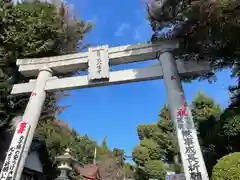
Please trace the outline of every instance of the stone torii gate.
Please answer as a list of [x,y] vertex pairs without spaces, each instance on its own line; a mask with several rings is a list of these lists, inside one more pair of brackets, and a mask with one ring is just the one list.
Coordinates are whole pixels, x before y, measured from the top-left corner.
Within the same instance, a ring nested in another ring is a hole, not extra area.
[[[16,61],[21,74],[27,77],[37,77],[37,79],[21,84],[15,84],[12,90],[12,94],[18,94],[31,93],[23,118],[16,130],[4,163],[0,176],[0,180],[5,180],[9,177],[14,180],[20,180],[23,169],[41,112],[46,96],[47,92],[85,88],[135,82],[159,79],[164,79],[169,107],[171,113],[171,117],[175,125],[182,162],[183,163],[186,180],[209,180],[208,176],[192,119],[191,112],[187,106],[182,87],[181,82],[182,77],[198,75],[210,71],[210,67],[208,62],[185,61],[180,59],[175,60],[173,52],[178,49],[179,45],[178,41],[167,40],[152,44],[141,44],[131,45],[109,48],[107,45],[90,48],[85,52],[53,57],[26,59],[20,59]],[[159,64],[145,68],[116,71],[110,71],[110,66],[134,62],[156,59],[160,60]],[[78,70],[88,70],[88,75],[74,77],[58,78],[53,74],[72,72]]]

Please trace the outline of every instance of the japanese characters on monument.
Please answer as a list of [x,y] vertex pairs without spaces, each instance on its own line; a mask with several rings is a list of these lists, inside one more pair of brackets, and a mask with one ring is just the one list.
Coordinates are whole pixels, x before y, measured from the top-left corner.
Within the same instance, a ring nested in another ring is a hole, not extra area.
[[18,125],[16,129],[15,133],[13,137],[13,141],[12,142],[7,153],[6,158],[1,170],[0,176],[0,180],[14,180],[16,169],[18,165],[20,158],[21,155],[23,151],[24,145],[30,129],[30,125],[25,121],[21,121]]
[[[199,145],[198,142],[197,136],[192,117],[191,112],[187,105],[185,105],[177,110],[176,114],[177,120],[177,129],[178,135],[182,141],[180,146],[185,151],[182,155],[182,160],[184,164],[184,168],[187,168],[187,170],[184,169],[186,178],[188,180],[204,180],[209,178],[203,176],[207,176],[205,165],[202,156],[201,150]],[[185,173],[188,172],[187,174]]]
[[89,55],[88,66],[89,64],[88,71],[88,76],[89,80],[93,81],[95,80],[108,79],[109,77],[109,63],[108,50],[108,46],[100,46],[96,48],[89,48]]

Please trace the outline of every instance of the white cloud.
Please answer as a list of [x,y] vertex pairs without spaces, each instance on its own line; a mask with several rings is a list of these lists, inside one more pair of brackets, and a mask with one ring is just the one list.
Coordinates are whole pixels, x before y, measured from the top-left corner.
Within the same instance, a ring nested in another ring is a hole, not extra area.
[[139,27],[137,27],[134,31],[134,38],[136,41],[140,41],[141,39],[141,32]]
[[152,32],[147,20],[142,20],[135,28],[133,34],[135,42],[136,41],[148,41],[152,33]]
[[116,31],[114,35],[117,37],[119,37],[124,36],[126,32],[130,29],[130,24],[125,22],[121,24]]

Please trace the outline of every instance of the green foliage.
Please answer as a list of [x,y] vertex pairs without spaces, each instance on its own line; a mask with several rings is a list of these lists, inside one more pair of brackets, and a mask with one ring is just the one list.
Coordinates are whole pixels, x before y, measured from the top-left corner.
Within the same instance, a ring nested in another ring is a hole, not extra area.
[[139,144],[133,149],[133,150],[132,154],[134,162],[139,166],[144,166],[145,162],[149,161],[150,160],[148,148],[146,147],[144,147]]
[[240,165],[239,167],[240,161],[240,153],[238,152],[234,153],[232,153],[223,157],[217,161],[219,162],[214,166],[212,176],[212,180],[240,180]]
[[[45,138],[46,143],[52,162],[54,162],[55,157],[63,154],[66,148],[70,148],[72,156],[77,160],[79,164],[92,164],[94,160],[94,152],[97,147],[97,164],[100,168],[101,175],[104,177],[119,180],[123,177],[124,173],[124,150],[116,148],[112,151],[108,149],[107,140],[105,136],[102,145],[98,146],[96,142],[89,139],[87,135],[81,136],[76,132],[61,121],[54,119],[45,119],[39,122],[36,132],[36,135],[41,136]],[[73,180],[77,180],[82,179],[78,172],[73,171],[70,176]],[[98,152],[102,148],[104,149],[103,153]],[[128,173],[130,173],[131,168],[129,168]],[[59,173],[55,174],[59,176]],[[104,151],[107,149],[109,151]]]
[[162,150],[157,143],[150,139],[144,139],[142,140],[141,140],[140,144],[135,147],[132,154],[134,162],[138,165],[137,166],[145,167],[146,162],[150,161],[151,160],[157,160],[161,158]]
[[[231,102],[230,106],[231,108],[235,108],[236,106],[236,108],[240,106],[240,74],[239,74],[236,76],[238,80],[238,84],[236,84],[236,85],[229,88],[230,94],[230,98]],[[240,67],[238,65],[237,69],[238,67],[238,71],[240,71]]]
[[112,152],[115,157],[124,157],[124,150],[122,149],[114,148]]
[[[16,115],[22,114],[28,100],[28,96],[23,96],[11,97],[10,92],[13,84],[20,83],[28,81],[28,79],[21,76],[16,65],[16,59],[21,58],[33,58],[46,57],[74,53],[84,48],[83,39],[84,41],[84,34],[91,29],[91,24],[83,22],[83,21],[73,17],[65,7],[58,8],[48,3],[41,3],[36,1],[32,3],[25,3],[14,5],[3,0],[0,0],[0,87],[0,124],[1,132],[4,133],[10,119]],[[45,138],[47,147],[52,160],[54,160],[55,156],[62,154],[66,147],[70,147],[74,156],[82,163],[88,163],[93,161],[93,154],[96,143],[92,141],[86,136],[79,136],[67,128],[64,128],[58,125],[55,120],[56,112],[62,112],[66,107],[59,107],[55,104],[61,97],[65,96],[65,93],[49,93],[47,96],[41,119],[45,119],[38,124],[36,135],[41,135]],[[60,73],[54,75],[63,76],[69,76],[69,74],[64,74]]]
[[103,150],[109,151],[109,149],[107,143],[107,137],[105,136],[102,142],[101,146]]
[[[212,66],[213,70],[217,70],[222,69],[226,67],[232,67],[234,65],[239,63],[239,52],[240,44],[238,40],[240,37],[239,33],[240,27],[239,19],[240,17],[240,11],[239,9],[240,1],[232,0],[192,0],[191,5],[182,12],[188,19],[188,22],[184,25],[182,30],[179,36],[177,37],[180,41],[180,48],[179,55],[183,57],[191,58],[193,56],[200,61],[208,59]],[[153,17],[149,12],[148,17],[153,29],[154,25],[154,21],[160,21]],[[207,78],[211,77],[212,73],[201,75],[201,77]]]
[[147,172],[145,171],[144,167],[138,166],[137,166],[135,170],[134,175],[135,179],[140,180],[148,180],[149,179],[148,176]]
[[240,152],[240,146],[238,140],[240,137],[240,129],[239,125],[240,121],[240,114],[239,107],[235,106],[231,106],[223,111],[221,109],[218,105],[215,104],[214,100],[207,97],[203,93],[199,93],[192,103],[192,110],[195,123],[198,128],[198,135],[207,168],[210,176],[211,175],[213,166],[215,165],[218,159],[232,152]]
[[[194,21],[189,28],[190,29],[192,25],[196,25],[196,27],[192,33],[186,37],[189,42],[189,48],[194,52],[203,54],[204,53],[211,55],[212,58],[208,58],[216,68],[221,68],[225,66],[231,66],[239,57],[239,43],[237,39],[239,38],[239,23],[237,19],[239,19],[239,10],[237,7],[239,6],[239,2],[234,0],[219,0],[213,1],[209,0],[207,1],[201,1],[191,6],[189,12],[190,18]],[[221,57],[224,61],[218,61]],[[193,43],[198,42],[200,43]]]
[[192,113],[194,117],[194,120],[198,123],[202,121],[205,121],[212,117],[218,118],[218,120],[220,116],[222,112],[222,111],[219,105],[216,105],[214,100],[211,98],[207,97],[202,91],[198,92],[196,96],[193,100],[192,103]]
[[[0,0],[0,80],[0,95],[1,99],[0,108],[0,128],[7,124],[10,119],[17,114],[21,114],[26,105],[28,98],[27,96],[13,97],[9,94],[13,84],[27,81],[27,79],[23,77],[18,73],[18,69],[16,66],[16,59],[21,58],[31,58],[46,57],[71,53],[77,52],[82,45],[83,47],[84,34],[91,29],[91,24],[82,21],[71,16],[65,7],[58,8],[50,4],[37,2],[31,3],[25,3],[14,5],[3,0]],[[50,104],[47,109],[51,112],[51,116],[55,115],[56,105],[52,100],[55,98],[51,93],[48,97],[53,96],[50,101],[46,101],[46,106],[49,102]]]
[[240,137],[240,129],[239,125],[240,121],[240,114],[239,107],[231,106],[223,111],[221,109],[213,100],[206,97],[207,96],[199,92],[198,96],[194,100],[192,104],[192,109],[194,119],[196,124],[198,128],[198,135],[202,149],[208,171],[210,175],[213,167],[216,163],[218,159],[232,152],[240,152],[240,146],[238,140]]
[[230,107],[226,109],[221,116],[219,124],[220,128],[219,138],[219,142],[221,142],[221,148],[217,148],[219,149],[218,154],[222,156],[219,157],[221,157],[231,152],[239,152],[240,150],[240,146],[238,142],[238,141],[240,137],[240,129],[239,125],[240,121],[240,107]]
[[228,136],[238,136],[240,133],[240,107],[238,108],[232,108],[226,109],[224,113],[222,114],[221,119],[223,133]]
[[145,170],[149,177],[150,178],[155,178],[159,180],[165,180],[166,178],[166,168],[163,162],[159,160],[150,160],[152,161],[148,161],[145,165]]
[[[65,9],[59,9],[53,5],[46,3],[35,2],[33,3],[27,3],[19,4],[14,6],[12,5],[6,4],[2,7],[0,20],[3,25],[1,29],[1,33],[0,40],[3,50],[0,58],[8,62],[8,64],[12,63],[15,64],[15,58],[38,57],[46,57],[56,55],[76,52],[80,44],[83,39],[83,34],[89,31],[91,26],[85,23],[80,20],[74,19],[73,20],[67,19],[69,15]],[[66,46],[66,44],[71,44],[73,47]],[[60,11],[64,11],[64,14],[60,13]]]
[[[216,163],[217,159],[225,155],[230,151],[239,151],[240,147],[237,140],[239,137],[239,126],[240,122],[238,123],[240,110],[237,115],[236,108],[223,112],[219,105],[217,105],[213,99],[206,96],[203,92],[199,92],[193,100],[191,105],[193,117],[198,132],[198,136],[209,174],[211,175],[212,168]],[[167,106],[164,106],[160,112],[159,116],[160,118],[157,124],[153,124],[149,125],[145,124],[138,127],[138,131],[140,142],[140,144],[135,147],[133,151],[133,159],[138,166],[142,167],[137,171],[142,173],[143,171],[147,174],[144,169],[147,162],[154,160],[161,160],[169,164],[170,169],[176,172],[180,172],[183,170],[181,164],[179,151],[177,143],[177,139]],[[155,156],[149,153],[152,152],[157,152],[159,156]]]
[[147,156],[148,154],[148,157],[152,160],[157,160],[161,158],[161,152],[160,152],[161,150],[158,144],[152,140],[150,139],[145,139],[140,142],[141,147],[146,148],[148,151]]
[[56,156],[61,155],[63,154],[66,148],[70,148],[73,156],[77,159],[79,163],[83,164],[92,163],[94,158],[94,149],[97,145],[96,142],[89,139],[88,136],[81,136],[67,127],[61,126],[56,120],[52,119],[46,119],[39,122],[36,132],[36,135],[40,135],[40,136],[44,137],[51,159],[54,160]]
[[134,177],[134,171],[135,167],[129,163],[125,163],[123,169],[124,167],[124,172],[125,178],[128,178],[133,179]]
[[138,136],[140,140],[143,140],[145,138],[149,139],[154,138],[154,133],[155,133],[157,129],[157,125],[155,124],[141,124],[143,125],[139,125],[137,128]]
[[[147,179],[150,178],[148,177],[161,179],[166,172],[164,171],[166,170],[164,164],[161,160],[164,153],[166,151],[160,147],[153,139],[147,139],[145,138],[139,142],[141,143],[135,147],[132,154],[134,162],[135,162],[137,166],[136,170],[135,175],[138,179]],[[163,165],[164,167],[161,166]]]
[[215,136],[216,136],[219,130],[218,123],[219,120],[222,113],[222,111],[219,105],[215,104],[215,101],[211,98],[207,97],[204,93],[200,91],[193,100],[192,103],[192,110],[193,120],[195,121],[195,125],[198,131],[199,135],[200,141],[204,141],[200,144],[205,146],[213,143],[214,140],[216,140]]
[[74,136],[74,141],[70,144],[70,148],[72,151],[72,155],[76,158],[77,158],[79,163],[82,164],[92,164],[94,159],[94,151],[96,146],[97,148],[97,143],[94,141],[89,139],[89,137],[87,135],[81,136],[77,134],[78,135]]
[[112,152],[113,156],[117,158],[117,162],[122,166],[124,166],[125,157],[124,150],[122,149],[114,148]]
[[107,137],[105,136],[100,146],[98,147],[97,151],[99,156],[104,155],[110,153],[110,151],[107,144]]
[[165,150],[164,159],[164,161],[168,162],[170,164],[175,163],[174,161],[174,157],[178,155],[179,150],[178,149],[177,143],[177,139],[175,134],[174,125],[170,117],[170,113],[167,106],[165,105],[161,110],[159,116],[158,126],[159,130],[157,133],[156,140],[160,147]]
[[39,57],[48,56],[48,52],[52,53],[52,49],[56,50],[59,45],[60,39],[65,33],[62,27],[62,20],[61,16],[57,13],[57,9],[52,5],[43,3],[27,4],[19,4],[15,6],[9,6],[4,10],[5,12],[1,18],[3,24],[7,23],[1,36],[1,41],[5,47],[4,49],[9,50],[16,53],[11,53],[1,54],[3,59],[7,59],[5,60],[8,61],[8,59],[13,59],[13,63],[15,63],[14,60],[17,57],[21,58],[24,57]]
[[166,176],[161,176],[165,173],[166,169],[163,171],[160,164],[163,164],[164,161],[171,165],[171,169],[179,172],[181,168],[179,162],[175,162],[175,159],[178,159],[179,154],[178,152],[177,141],[174,130],[173,124],[170,119],[170,114],[168,110],[167,106],[164,106],[159,115],[159,120],[157,124],[147,124],[139,125],[137,129],[140,141],[140,144],[135,147],[132,154],[133,155],[133,159],[137,166],[135,176],[139,178],[140,177],[143,179],[147,179],[149,176],[154,177],[158,176],[156,173],[160,172],[158,179]]
[[170,117],[170,113],[167,105],[164,105],[164,106],[161,110],[159,114],[159,118],[160,118],[158,122],[159,129],[160,128],[161,128],[163,132],[164,131],[174,132],[174,127]]
[[52,158],[53,161],[57,155],[61,155],[64,151],[70,144],[74,139],[72,135],[70,130],[66,128],[63,128],[57,124],[54,120],[54,119],[48,119],[41,121],[38,125],[36,132],[36,135],[40,135],[41,136],[45,139],[46,145],[47,147],[51,158]]
[[[176,136],[175,136],[173,124],[170,119],[170,115],[166,105],[164,106],[159,115],[160,120],[159,120],[157,124],[147,124],[139,125],[137,129],[140,141],[141,140],[145,139],[144,140],[148,139],[149,140],[153,140],[149,142],[151,142],[158,145],[158,155],[159,153],[158,159],[160,159],[172,163],[174,155],[176,155],[178,151],[176,142],[177,144]],[[154,160],[156,159],[151,159]]]
[[208,97],[202,92],[200,90],[195,97],[192,102],[192,113],[194,122],[198,132],[198,137],[199,141],[203,154],[209,174],[211,175],[211,171],[213,166],[216,162],[217,157],[218,159],[217,149],[220,144],[222,144],[221,140],[219,137],[219,131],[220,129],[219,122],[222,111],[219,105],[217,105],[213,99]]

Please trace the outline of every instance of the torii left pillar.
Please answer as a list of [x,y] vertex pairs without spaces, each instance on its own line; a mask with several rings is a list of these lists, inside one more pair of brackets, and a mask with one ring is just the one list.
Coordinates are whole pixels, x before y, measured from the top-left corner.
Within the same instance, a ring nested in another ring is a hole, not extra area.
[[[26,139],[22,146],[21,150],[14,150],[17,152],[18,156],[16,156],[15,166],[10,173],[9,172],[6,174],[9,178],[9,174],[10,174],[11,174],[10,179],[15,180],[20,180],[25,164],[32,142],[33,138],[42,110],[46,97],[45,86],[48,79],[52,76],[52,72],[50,68],[46,66],[40,70],[37,78],[35,87],[31,95],[28,103],[22,118],[22,122],[26,122],[29,127],[30,125],[30,129],[29,131],[26,135]],[[10,148],[14,148],[18,145],[16,145],[16,141],[13,141],[16,137],[13,137],[13,139],[10,146]],[[20,136],[16,133],[15,132],[14,136]],[[8,161],[7,157],[4,163]],[[18,131],[18,129],[15,130]]]

